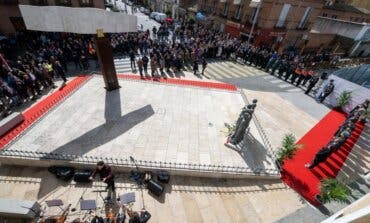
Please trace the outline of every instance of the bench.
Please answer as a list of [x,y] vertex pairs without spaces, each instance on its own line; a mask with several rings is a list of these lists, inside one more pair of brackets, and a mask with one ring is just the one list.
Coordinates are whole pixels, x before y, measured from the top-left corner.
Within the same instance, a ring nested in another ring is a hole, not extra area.
[[22,113],[16,112],[14,112],[0,121],[0,136],[2,136],[10,130],[19,124],[24,121],[24,117]]

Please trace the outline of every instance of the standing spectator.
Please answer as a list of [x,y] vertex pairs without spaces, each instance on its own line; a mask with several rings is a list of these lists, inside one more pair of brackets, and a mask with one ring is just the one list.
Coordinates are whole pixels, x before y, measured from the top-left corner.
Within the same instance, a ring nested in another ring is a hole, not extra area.
[[65,73],[61,64],[57,59],[54,64],[54,68],[56,75],[57,75],[62,78],[62,79],[64,83],[68,81],[67,80]]
[[207,66],[207,62],[205,58],[203,56],[202,61],[202,73],[200,74],[204,75],[204,72]]
[[328,84],[325,85],[322,91],[318,97],[319,102],[322,103],[326,98],[328,96],[333,92],[334,88],[335,87],[333,83],[335,81],[331,79]]
[[144,73],[147,74],[147,69],[149,60],[147,56],[144,54],[144,56],[142,58],[143,63]]
[[163,57],[164,56],[160,56],[159,60],[160,74],[162,75],[164,74],[163,70],[164,72],[165,61]]
[[83,52],[85,51],[81,51],[80,58],[80,63],[82,64],[83,68],[85,71],[88,70],[89,65],[88,63],[88,59],[85,53]]
[[305,90],[305,94],[309,94],[312,89],[317,83],[319,79],[319,76],[317,75],[313,75],[309,81],[309,84],[306,91]]
[[143,73],[143,61],[140,57],[137,63],[139,71],[141,78],[144,78]]
[[133,50],[130,50],[129,54],[130,60],[131,69],[134,70],[136,70],[135,59],[135,54]]
[[151,75],[153,79],[158,73],[157,72],[157,63],[155,57],[152,57],[150,62],[151,70]]
[[195,57],[193,65],[193,69],[194,75],[197,75],[198,69],[198,61]]
[[72,59],[75,65],[75,69],[77,70],[78,68],[81,69],[83,68],[80,62],[80,57],[77,51],[72,51]]

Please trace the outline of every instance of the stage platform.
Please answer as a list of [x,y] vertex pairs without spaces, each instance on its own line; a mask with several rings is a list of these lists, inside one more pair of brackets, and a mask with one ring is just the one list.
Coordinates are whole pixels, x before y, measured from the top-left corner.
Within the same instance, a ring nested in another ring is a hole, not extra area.
[[[166,169],[174,174],[213,177],[255,177],[278,178],[279,175],[270,152],[261,136],[261,130],[255,122],[251,122],[249,134],[245,138],[246,148],[240,153],[229,148],[224,145],[227,134],[225,123],[231,124],[237,119],[241,109],[246,104],[245,99],[239,91],[228,87],[224,88],[205,84],[183,84],[179,82],[173,83],[167,82],[163,83],[150,80],[137,80],[123,76],[119,78],[120,89],[108,93],[104,88],[102,76],[95,75],[87,79],[72,91],[55,101],[52,94],[47,99],[55,102],[53,106],[44,107],[42,100],[31,109],[44,111],[39,117],[27,122],[29,126],[15,130],[15,137],[5,136],[1,139],[4,146],[1,152],[1,162],[10,164],[42,166],[56,164],[93,166],[97,160],[104,160],[117,168],[129,168],[133,166],[129,159],[130,155],[138,160],[138,164],[145,169]],[[4,137],[10,137],[5,144]]]

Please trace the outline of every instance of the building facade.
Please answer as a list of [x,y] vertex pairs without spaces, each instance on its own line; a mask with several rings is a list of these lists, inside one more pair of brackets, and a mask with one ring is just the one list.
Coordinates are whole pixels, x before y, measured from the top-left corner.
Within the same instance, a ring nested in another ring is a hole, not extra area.
[[366,57],[370,56],[370,52],[369,48],[370,44],[370,38],[368,37],[370,32],[369,28],[370,20],[370,11],[365,8],[359,8],[360,2],[348,0],[330,0],[325,2],[321,15],[317,18],[309,36],[311,40],[307,46],[306,50],[315,52],[323,50],[332,54],[356,57]]
[[[243,36],[248,39],[253,26],[253,32],[251,36],[252,40],[255,45],[271,47],[277,50],[283,50],[289,48],[301,48],[309,42],[308,36],[309,31],[316,17],[321,15],[324,2],[320,0],[307,0],[303,1],[297,0],[201,0],[199,8],[214,19],[216,23],[220,23],[222,29],[234,36]],[[257,4],[261,4],[259,8]],[[254,28],[252,23],[255,23]]]
[[370,23],[370,10],[367,9],[356,5],[355,6],[353,1],[345,1],[341,0],[343,1],[330,1],[325,4],[321,15],[322,17],[326,17],[341,20],[362,23]]
[[6,35],[10,35],[16,32],[16,31],[20,31],[25,30],[25,26],[20,11],[18,7],[19,4],[41,6],[51,6],[56,5],[56,6],[79,7],[92,7],[104,9],[104,0],[0,0],[0,32]]

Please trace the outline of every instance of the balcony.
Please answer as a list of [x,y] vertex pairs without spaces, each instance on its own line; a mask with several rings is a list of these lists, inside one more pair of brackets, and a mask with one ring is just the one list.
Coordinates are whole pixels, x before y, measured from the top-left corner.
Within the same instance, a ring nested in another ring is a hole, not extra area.
[[348,38],[352,39],[355,41],[361,40],[364,41],[370,41],[370,25],[359,23],[341,20],[324,17],[318,17],[310,32],[312,33],[323,34],[334,34]]

